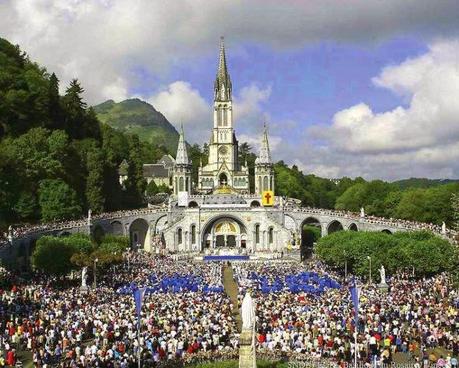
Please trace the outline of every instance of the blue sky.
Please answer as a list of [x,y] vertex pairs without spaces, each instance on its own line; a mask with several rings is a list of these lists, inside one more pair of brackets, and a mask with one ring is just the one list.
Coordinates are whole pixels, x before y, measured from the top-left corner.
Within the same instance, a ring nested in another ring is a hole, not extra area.
[[0,36],[20,45],[32,58],[58,74],[63,91],[72,78],[79,78],[86,90],[85,97],[91,105],[110,99],[117,101],[137,96],[151,103],[175,125],[184,124],[188,141],[202,143],[208,140],[211,126],[212,90],[216,70],[220,35],[225,36],[228,63],[233,85],[235,125],[240,141],[248,141],[257,151],[263,122],[268,122],[273,158],[298,166],[305,172],[327,177],[360,176],[392,180],[407,177],[459,178],[459,23],[459,3],[455,0],[347,0],[252,0],[246,1],[190,0],[0,0]]
[[[370,80],[385,66],[398,64],[410,57],[415,57],[427,51],[426,44],[414,38],[395,38],[376,44],[359,45],[327,42],[323,42],[293,50],[279,50],[254,44],[242,44],[233,49],[231,39],[227,35],[225,43],[229,70],[235,91],[251,83],[255,83],[261,86],[271,86],[271,99],[264,107],[274,120],[284,120],[291,119],[305,124],[328,123],[336,112],[351,105],[364,101],[372,105],[375,112],[386,111],[404,102],[391,92],[374,86]],[[150,74],[144,70],[137,71],[143,80],[129,91],[133,94],[149,95],[163,85],[178,80],[186,80],[194,86],[209,103],[213,100],[213,84],[218,63],[218,38],[216,38],[214,52],[204,56],[190,59],[184,58],[177,60],[173,67],[164,75]],[[149,78],[147,84],[144,78]]]

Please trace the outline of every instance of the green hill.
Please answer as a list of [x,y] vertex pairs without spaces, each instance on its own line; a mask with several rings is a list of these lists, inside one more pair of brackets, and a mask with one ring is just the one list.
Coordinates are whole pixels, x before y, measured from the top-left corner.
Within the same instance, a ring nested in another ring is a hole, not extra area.
[[435,186],[448,184],[455,183],[459,182],[459,180],[449,179],[437,179],[417,178],[412,178],[408,179],[399,180],[394,182],[393,183],[400,187],[400,189],[415,188],[429,188]]
[[139,99],[128,99],[116,104],[112,99],[93,107],[100,121],[107,124],[116,129],[128,133],[137,134],[141,140],[151,143],[158,146],[164,145],[170,153],[175,154],[177,146],[179,134],[173,125],[158,111],[151,105]]

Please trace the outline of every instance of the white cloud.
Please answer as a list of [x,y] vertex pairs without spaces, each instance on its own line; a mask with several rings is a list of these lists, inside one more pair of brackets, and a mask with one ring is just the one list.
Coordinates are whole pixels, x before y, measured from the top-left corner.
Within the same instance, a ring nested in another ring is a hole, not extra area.
[[310,42],[329,40],[352,42],[372,42],[396,35],[413,33],[427,37],[457,33],[457,22],[459,11],[457,0],[447,0],[436,2],[429,0],[405,1],[395,0],[353,0],[352,4],[339,0],[328,0],[301,2],[295,1],[281,2],[258,0],[248,2],[203,0],[173,0],[163,1],[141,0],[2,0],[0,4],[0,34],[13,42],[18,43],[36,60],[58,74],[64,85],[72,78],[79,77],[86,89],[86,96],[90,104],[100,102],[112,85],[122,85],[128,90],[133,87],[132,69],[142,68],[154,73],[164,73],[182,57],[190,58],[215,51],[220,34],[227,35],[234,48],[240,42],[254,42],[277,48],[300,47]]
[[263,88],[253,83],[248,86],[242,88],[239,93],[234,99],[234,118],[238,125],[245,125],[246,122],[253,126],[254,122],[258,129],[268,119],[268,115],[263,108],[263,104],[268,101],[271,94],[271,88],[270,86]]
[[[459,40],[441,40],[433,43],[426,54],[383,69],[379,76],[372,79],[377,87],[386,88],[405,97],[408,103],[406,107],[400,106],[388,111],[376,113],[364,102],[337,112],[334,116],[332,124],[327,127],[318,125],[308,130],[312,137],[322,139],[325,149],[319,150],[323,162],[314,164],[308,163],[302,166],[316,172],[330,172],[330,166],[335,168],[334,177],[343,175],[393,178],[410,176],[459,177],[459,105],[456,100],[459,95]],[[309,157],[317,155],[312,151]],[[324,169],[324,163],[331,164]]]
[[[209,140],[213,123],[212,103],[205,100],[198,90],[194,88],[190,83],[183,81],[175,81],[147,99],[157,110],[162,112],[169,121],[177,127],[183,122],[187,141],[194,143],[196,142],[201,144]],[[251,84],[242,88],[239,94],[234,95],[234,122],[237,132],[261,132],[265,115],[262,106],[269,98],[271,91],[270,87],[264,88],[260,88],[255,84]]]
[[[262,141],[262,130],[257,134],[250,135],[246,134],[242,134],[238,136],[239,143],[247,142],[251,146],[254,153],[258,154],[260,150]],[[269,135],[269,145],[272,157],[274,162],[277,161],[275,156],[279,148],[282,141],[281,137],[273,135]]]
[[156,109],[162,112],[169,121],[177,127],[183,122],[187,141],[192,142],[197,142],[202,143],[208,140],[212,124],[212,118],[210,106],[200,94],[198,90],[194,89],[189,83],[182,81],[176,81],[163,90],[151,97],[148,100]]

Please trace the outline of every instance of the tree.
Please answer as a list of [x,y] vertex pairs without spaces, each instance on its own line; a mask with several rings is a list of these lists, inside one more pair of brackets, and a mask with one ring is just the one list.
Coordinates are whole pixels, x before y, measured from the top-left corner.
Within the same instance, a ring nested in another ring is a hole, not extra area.
[[63,181],[59,179],[45,179],[40,182],[39,187],[39,202],[42,221],[49,221],[73,218],[81,215],[82,208],[78,203],[76,192],[72,189]]
[[63,276],[69,273],[73,266],[71,259],[76,250],[71,243],[62,240],[64,239],[50,236],[44,236],[37,240],[36,246],[31,258],[32,264],[34,267],[49,275],[58,276]]
[[459,231],[459,193],[453,193],[451,197],[451,205],[453,212],[453,228],[457,231]]
[[86,197],[89,208],[95,213],[101,213],[104,211],[104,207],[105,201],[103,189],[104,189],[104,159],[103,154],[101,150],[97,148],[94,148],[88,152],[86,165],[88,174],[86,184]]
[[77,79],[73,79],[70,83],[69,87],[66,89],[66,93],[63,99],[63,105],[65,113],[66,118],[65,127],[66,125],[66,130],[72,138],[82,138],[84,131],[84,124],[86,104],[81,96],[84,91]]
[[128,175],[125,185],[127,197],[127,203],[128,207],[139,207],[142,205],[144,192],[145,192],[146,182],[143,176],[143,165],[141,157],[141,153],[138,136],[134,135],[130,136],[129,143],[130,153],[129,151],[128,166]]
[[123,259],[123,254],[129,246],[129,240],[126,236],[107,235],[102,238],[100,245],[94,244],[92,248],[75,252],[71,258],[71,262],[76,265],[82,267],[89,267],[93,266],[95,260],[97,259],[98,265],[102,267],[116,263],[120,263]]
[[22,220],[28,220],[33,219],[36,215],[38,211],[38,206],[37,199],[34,194],[30,191],[22,191],[19,196],[19,197],[14,206],[14,210],[18,218]]
[[146,188],[146,192],[147,196],[152,196],[158,193],[159,192],[158,187],[153,179],[152,181],[151,179],[150,183],[147,184]]
[[63,119],[64,118],[62,109],[61,104],[59,92],[59,81],[55,73],[52,73],[49,80],[48,95],[48,110],[50,121],[49,127],[52,129],[65,129]]
[[348,262],[348,269],[355,274],[367,277],[369,273],[369,263],[367,257],[371,257],[372,273],[377,272],[381,265],[385,266],[389,274],[393,274],[398,270],[413,269],[418,277],[427,276],[456,269],[458,265],[457,259],[458,251],[452,244],[428,231],[400,232],[392,235],[380,232],[363,232],[343,231],[334,233],[319,239],[316,248],[316,253],[325,263],[341,268],[346,258]]
[[71,245],[75,251],[76,252],[85,254],[89,254],[93,251],[94,247],[94,244],[93,244],[89,235],[81,233],[75,233],[63,238],[58,238],[60,239],[65,243]]

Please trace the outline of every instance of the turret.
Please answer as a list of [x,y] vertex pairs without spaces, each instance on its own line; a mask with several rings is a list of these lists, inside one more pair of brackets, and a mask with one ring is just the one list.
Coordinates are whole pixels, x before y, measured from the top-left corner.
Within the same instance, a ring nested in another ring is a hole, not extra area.
[[176,160],[175,160],[173,185],[174,189],[174,193],[176,196],[180,192],[186,192],[191,193],[191,170],[192,166],[188,157],[187,149],[184,134],[183,125],[181,128],[177,150]]
[[265,191],[274,191],[274,168],[271,157],[269,145],[268,134],[266,125],[265,123],[259,155],[255,161],[255,193],[260,195]]

